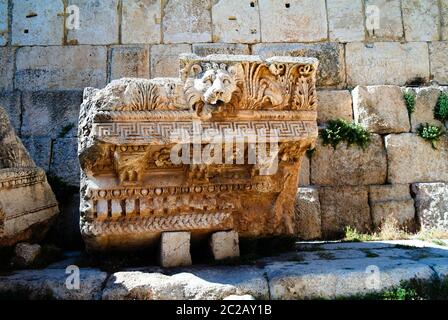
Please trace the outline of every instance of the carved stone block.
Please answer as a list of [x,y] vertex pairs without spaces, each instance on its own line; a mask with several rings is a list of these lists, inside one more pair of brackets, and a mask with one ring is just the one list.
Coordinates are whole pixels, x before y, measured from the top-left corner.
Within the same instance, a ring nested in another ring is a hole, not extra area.
[[191,256],[190,251],[190,232],[164,232],[161,237],[160,256],[160,262],[163,267],[187,266],[192,264]]
[[42,238],[50,226],[49,222],[58,212],[58,205],[51,189],[47,182],[44,170],[36,167],[20,140],[15,134],[14,130],[11,125],[5,110],[0,107],[0,247],[11,246],[21,241],[34,240],[38,240]]
[[114,81],[103,89],[86,88],[80,114],[78,150],[81,172],[81,231],[89,250],[100,250],[137,248],[157,245],[162,232],[189,231],[193,241],[202,239],[215,232],[234,229],[241,237],[295,235],[294,203],[302,157],[307,149],[314,145],[317,135],[316,111],[317,101],[315,86],[318,61],[312,58],[275,57],[264,60],[256,56],[234,55],[212,55],[205,57],[187,54],[180,57],[180,78],[133,79],[127,78]]
[[215,260],[221,260],[229,258],[239,257],[240,253],[239,246],[239,240],[238,233],[234,231],[222,231],[220,232],[216,232],[212,234],[210,241],[210,245],[213,256]]

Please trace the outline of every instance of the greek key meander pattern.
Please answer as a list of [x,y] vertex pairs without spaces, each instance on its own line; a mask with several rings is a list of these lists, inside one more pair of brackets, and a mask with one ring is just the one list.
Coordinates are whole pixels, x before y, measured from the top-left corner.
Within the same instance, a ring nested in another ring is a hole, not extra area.
[[[168,139],[172,133],[181,130],[191,135],[195,132],[201,133],[201,131],[194,131],[195,124],[191,121],[175,122],[148,122],[143,121],[139,122],[126,122],[94,123],[94,134],[100,138],[116,138],[138,140],[142,140],[154,138],[164,138]],[[225,121],[221,122],[201,122],[202,131],[211,130],[217,130],[220,134],[224,134],[228,130],[234,132],[260,135],[264,134],[268,136],[270,132],[276,132],[280,138],[299,138],[317,132],[317,125],[315,121]]]
[[111,220],[87,222],[83,223],[81,229],[83,234],[87,236],[96,236],[117,235],[156,232],[173,231],[211,229],[218,228],[223,229],[232,228],[233,222],[231,213],[223,212],[215,213],[185,214],[173,216],[139,217],[135,217],[112,221]]

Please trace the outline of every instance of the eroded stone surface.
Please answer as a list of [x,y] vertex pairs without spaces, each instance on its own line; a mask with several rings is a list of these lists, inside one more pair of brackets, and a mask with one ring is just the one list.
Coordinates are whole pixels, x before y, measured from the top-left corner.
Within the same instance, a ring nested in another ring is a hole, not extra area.
[[243,55],[247,55],[250,53],[249,46],[245,44],[233,43],[202,43],[198,44],[193,44],[192,49],[193,53],[201,56],[205,56],[213,54],[224,54]]
[[306,240],[310,240],[319,238],[322,236],[321,229],[321,212],[318,189],[314,187],[299,187],[297,193],[296,198],[295,215],[297,232],[297,236],[301,239]]
[[39,244],[19,243],[15,246],[15,247],[14,251],[15,255],[14,259],[22,266],[28,266],[33,264],[41,252],[42,250],[41,246]]
[[[441,84],[448,84],[448,67],[446,63],[446,57],[448,54],[448,42],[433,42],[429,45],[430,51],[430,55],[431,75],[435,78],[433,79]],[[448,40],[448,8],[447,10],[447,25],[446,30],[447,28],[447,33],[446,40]],[[448,7],[448,1],[447,3],[447,9]]]
[[213,41],[216,42],[239,43],[255,43],[260,41],[260,22],[258,2],[250,0],[238,1],[228,1],[222,0],[215,3],[212,8],[213,30]]
[[417,132],[418,127],[422,124],[428,123],[433,124],[439,126],[444,126],[439,120],[434,119],[434,109],[438,99],[442,91],[442,88],[437,86],[431,86],[429,87],[425,87],[414,89],[407,88],[408,92],[415,95],[415,108],[414,112],[410,116],[411,120],[412,132]]
[[369,131],[381,134],[390,133],[394,133],[409,132],[410,128],[408,112],[403,98],[403,94],[401,88],[397,86],[358,86],[352,91],[353,101],[353,108],[354,120],[362,125]]
[[167,0],[163,9],[164,13],[163,20],[163,39],[164,43],[183,43],[206,42],[211,42],[211,32],[212,28],[211,23],[211,0]]
[[393,185],[381,185],[375,186],[373,185],[369,187],[369,199],[373,223],[376,228],[380,228],[382,224],[392,218],[400,227],[406,228],[410,232],[415,231],[415,214],[414,201],[411,196],[410,191],[410,184],[395,184]]
[[0,46],[5,46],[8,40],[8,0],[0,0]]
[[347,90],[321,90],[317,92],[319,100],[318,117],[318,124],[323,125],[330,120],[343,119],[352,122],[353,118],[352,103],[352,98],[350,92]]
[[262,42],[310,42],[327,40],[327,21],[325,1],[321,0],[310,1],[308,0],[292,0],[287,2],[268,0],[259,0],[260,14],[262,34]]
[[190,251],[190,242],[191,236],[189,232],[165,232],[161,234],[160,257],[160,262],[163,267],[187,266],[192,264],[191,256]]
[[122,35],[122,44],[133,44],[160,43],[161,39],[161,1],[157,0],[123,0],[121,31]]
[[212,234],[210,241],[210,245],[213,256],[215,260],[221,260],[231,258],[239,257],[240,253],[239,246],[239,240],[238,233],[234,231],[223,231],[221,232],[216,232]]
[[356,186],[341,186],[339,187],[323,187],[319,188],[319,196],[321,209],[322,229],[322,234],[326,239],[337,238],[343,236],[346,227],[351,227],[362,233],[367,233],[371,231],[372,224],[368,199],[368,187]]
[[431,143],[414,134],[407,133],[401,134],[392,134],[385,137],[385,145],[387,150],[388,160],[388,182],[401,184],[405,183],[443,181],[448,181],[448,138],[441,137],[436,150],[431,145]]
[[431,230],[439,230],[448,231],[448,183],[417,183],[412,185],[412,189],[415,194],[415,200],[416,212],[421,225],[422,230],[426,231]]
[[324,146],[322,140],[319,138],[315,151],[312,156],[311,161],[311,184],[326,186],[337,185],[358,185],[381,184],[386,181],[387,167],[386,153],[381,136],[373,134],[371,138],[371,142],[365,150],[355,145],[348,147],[345,142],[340,143],[335,151],[331,145]]
[[151,51],[150,55],[151,63],[150,62],[151,77],[177,77],[179,73],[179,64],[178,60],[180,54],[187,53],[191,53],[191,45],[187,44],[176,44],[174,45],[157,45],[151,46]]
[[[414,42],[401,44],[397,42],[377,42],[373,44],[366,44],[359,42],[355,42],[346,44],[347,83],[352,86],[361,85],[378,85],[382,84],[397,85],[403,85],[419,78],[426,82],[429,78],[429,57],[427,44],[423,42]],[[409,68],[402,68],[406,65]]]
[[16,49],[9,47],[2,47],[0,50],[0,90],[7,91],[12,91],[14,87],[14,81],[13,83],[14,73],[15,53]]
[[54,195],[46,180],[45,172],[41,169],[37,168],[20,140],[16,135],[10,123],[6,112],[0,107],[0,247],[11,246],[19,242],[28,240],[33,241],[41,239],[50,226],[49,222],[58,212],[58,205]]
[[110,79],[113,80],[125,77],[148,78],[150,77],[150,70],[149,48],[145,46],[138,47],[137,45],[133,47],[116,47],[112,48],[111,57],[111,66]]
[[413,0],[404,0],[402,3],[402,9],[404,28],[407,41],[434,41],[439,40],[439,29],[440,21],[438,0],[419,1]]
[[[400,40],[404,38],[403,26],[401,8],[401,0],[365,0],[366,15],[366,19],[370,18],[374,19],[377,13],[377,7],[379,11],[379,28],[375,27],[374,23],[368,24],[366,25],[369,38],[373,40]],[[370,10],[369,6],[374,6]]]
[[329,25],[329,35],[330,41],[343,42],[363,41],[365,36],[364,25],[364,18],[363,5],[361,0],[335,0],[327,2],[327,9]]
[[20,91],[0,91],[0,105],[5,109],[9,116],[10,121],[18,134],[21,128],[21,120],[22,116],[21,103],[21,95]]

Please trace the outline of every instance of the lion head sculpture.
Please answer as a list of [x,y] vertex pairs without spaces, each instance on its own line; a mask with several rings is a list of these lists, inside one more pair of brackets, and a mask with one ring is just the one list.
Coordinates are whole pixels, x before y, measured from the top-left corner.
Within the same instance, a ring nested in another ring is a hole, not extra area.
[[196,77],[187,79],[185,86],[185,94],[190,107],[200,113],[203,108],[218,107],[231,101],[233,93],[237,90],[237,85],[231,68],[228,68],[226,64],[207,63],[202,66],[198,64],[191,67],[191,70]]

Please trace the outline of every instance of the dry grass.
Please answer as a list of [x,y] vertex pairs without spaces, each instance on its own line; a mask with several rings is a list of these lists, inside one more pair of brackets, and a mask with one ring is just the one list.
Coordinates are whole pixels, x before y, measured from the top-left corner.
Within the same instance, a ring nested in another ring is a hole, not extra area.
[[439,239],[448,239],[448,231],[439,230],[421,231],[417,233],[411,233],[405,228],[401,227],[397,221],[393,218],[389,218],[384,221],[379,231],[368,234],[360,233],[355,229],[348,226],[345,230],[345,234],[344,241],[369,241],[392,240],[407,240],[414,239],[432,242],[436,244],[445,246],[447,244]]

